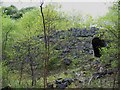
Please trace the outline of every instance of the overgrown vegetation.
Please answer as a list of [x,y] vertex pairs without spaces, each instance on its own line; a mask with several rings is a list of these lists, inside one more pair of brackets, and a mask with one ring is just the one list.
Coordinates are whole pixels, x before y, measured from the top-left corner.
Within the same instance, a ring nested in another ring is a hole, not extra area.
[[[70,16],[63,12],[59,12],[60,6],[54,6],[50,4],[44,7],[43,6],[43,11],[45,19],[46,31],[47,37],[48,53],[49,55],[47,65],[48,73],[47,71],[48,83],[54,83],[55,80],[59,78],[67,78],[78,79],[73,83],[67,87],[70,88],[85,88],[92,87],[113,88],[117,87],[118,83],[117,78],[118,78],[118,74],[116,70],[118,67],[118,3],[114,3],[112,7],[110,8],[108,13],[104,16],[100,17],[97,19],[93,19],[92,16],[86,15],[86,18],[84,18],[80,15],[76,13],[76,16]],[[0,61],[2,64],[2,78],[3,82],[2,83],[3,87],[9,84],[15,88],[24,88],[28,87],[43,88],[44,66],[44,59],[46,58],[46,54],[44,46],[45,41],[44,38],[43,26],[41,13],[39,8],[32,7],[24,8],[19,10],[14,6],[12,5],[8,7],[0,7],[0,11],[4,12],[2,14],[2,61]],[[106,40],[108,44],[107,48],[102,48],[102,57],[98,60],[97,58],[93,58],[93,53],[91,43],[91,41],[94,36],[98,36],[101,38]],[[92,79],[90,83],[89,82],[92,75],[99,70],[100,67],[102,67],[103,71],[108,70],[115,72],[112,74],[106,75],[98,79]],[[90,25],[97,25],[94,27],[90,27]],[[69,65],[66,65],[66,59],[67,61]]]

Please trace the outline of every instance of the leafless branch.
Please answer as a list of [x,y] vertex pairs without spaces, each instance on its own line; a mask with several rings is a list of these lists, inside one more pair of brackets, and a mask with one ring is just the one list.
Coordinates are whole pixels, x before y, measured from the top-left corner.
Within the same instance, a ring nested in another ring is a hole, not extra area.
[[43,11],[42,5],[43,7],[43,1],[40,6],[42,18],[43,24],[44,35],[45,47],[45,55],[46,53],[44,60],[44,89],[46,87],[47,83],[47,56],[48,58],[47,51],[47,34],[46,30],[45,21],[44,15],[42,9]]

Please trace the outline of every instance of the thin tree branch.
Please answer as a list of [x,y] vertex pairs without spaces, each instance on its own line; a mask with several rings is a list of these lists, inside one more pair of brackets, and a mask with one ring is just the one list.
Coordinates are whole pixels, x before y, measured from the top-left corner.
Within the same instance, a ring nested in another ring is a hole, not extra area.
[[42,10],[42,6],[43,4],[42,2],[40,6],[42,17],[43,21],[42,19],[43,23],[43,25],[44,35],[45,47],[45,52],[46,56],[45,54],[44,67],[44,89],[46,87],[47,83],[47,56],[48,58],[47,51],[47,35],[46,31],[45,20],[44,15]]

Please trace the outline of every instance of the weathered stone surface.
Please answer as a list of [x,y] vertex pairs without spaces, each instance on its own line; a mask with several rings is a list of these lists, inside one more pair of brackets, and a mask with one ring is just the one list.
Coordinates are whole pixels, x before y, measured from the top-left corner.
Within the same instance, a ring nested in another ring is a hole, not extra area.
[[[64,31],[62,30],[56,31],[58,30],[51,31],[51,35],[49,37],[49,42],[51,46],[52,48],[53,46],[53,50],[61,51],[60,52],[59,57],[63,58],[67,57],[68,54],[72,56],[74,58],[80,58],[82,54],[89,54],[89,55],[93,54],[91,41],[93,36],[96,34],[99,29],[100,28],[91,27],[90,30],[85,29],[87,28],[82,29],[76,28],[70,28],[70,29],[65,31],[64,29]],[[38,38],[44,41],[44,40],[43,36],[39,35],[36,37]]]

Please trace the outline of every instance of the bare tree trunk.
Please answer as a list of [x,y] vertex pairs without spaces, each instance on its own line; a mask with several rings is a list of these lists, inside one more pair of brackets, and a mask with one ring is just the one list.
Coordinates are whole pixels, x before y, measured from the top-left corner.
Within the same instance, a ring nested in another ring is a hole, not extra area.
[[[50,23],[48,26],[48,31],[47,29],[48,33],[47,38],[48,36],[47,40],[47,66],[49,61],[50,57],[50,46],[49,42],[50,36]],[[48,68],[46,65],[47,69],[47,72],[49,72]]]
[[47,85],[47,61],[48,57],[47,48],[48,50],[47,45],[47,36],[45,24],[45,23],[44,15],[42,9],[43,2],[40,6],[42,16],[43,22],[44,35],[45,47],[45,55],[46,53],[44,60],[44,89]]
[[115,75],[113,77],[113,90],[115,87],[116,82],[115,84],[116,80],[117,73],[115,73]]
[[35,84],[34,74],[34,70],[33,67],[32,62],[30,62],[31,72],[32,82],[32,86],[36,85]]
[[35,84],[35,78],[34,80],[35,77],[34,72],[33,63],[32,56],[30,55],[32,55],[30,51],[31,51],[30,48],[30,40],[28,40],[28,57],[30,61],[30,65],[29,63],[31,71],[31,75],[32,79],[31,77],[32,81],[31,85],[34,86]]
[[23,60],[21,64],[20,74],[19,85],[21,84],[22,77],[23,73],[23,69],[24,63]]
[[100,79],[101,89],[102,87],[102,78],[100,78]]

